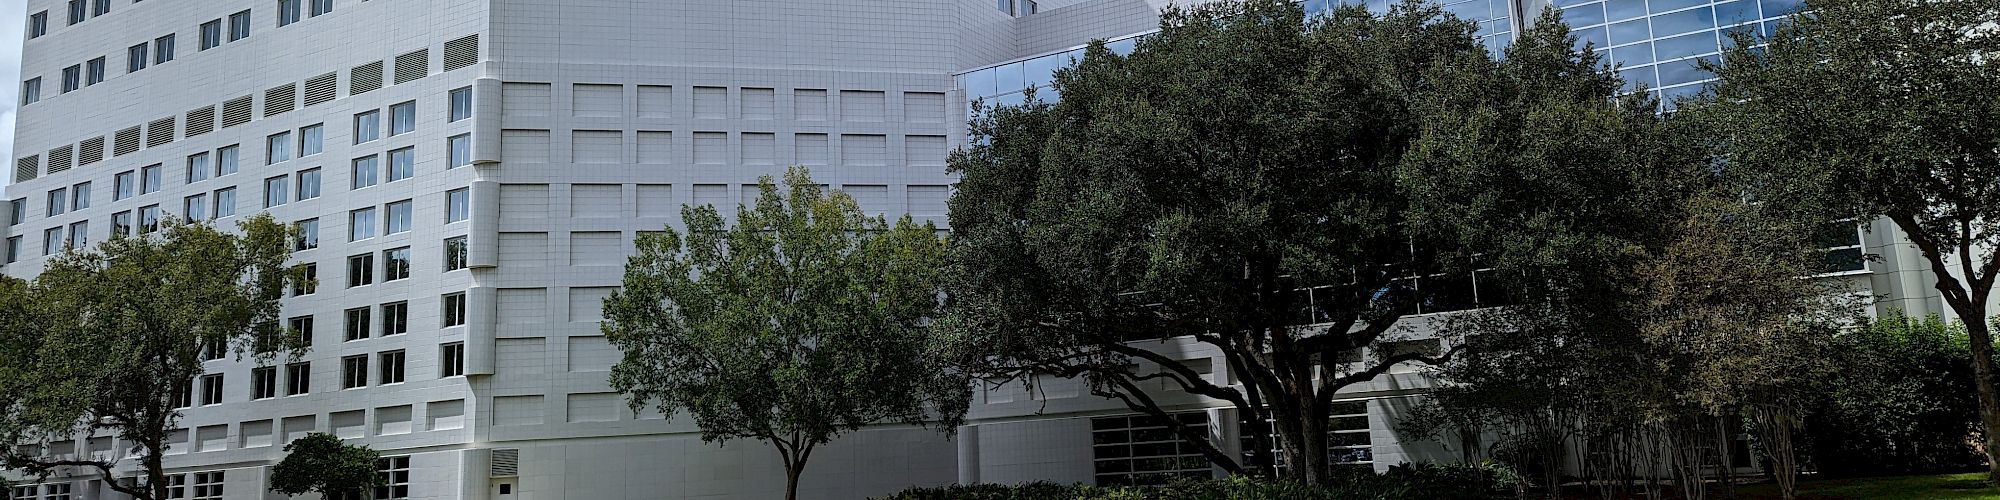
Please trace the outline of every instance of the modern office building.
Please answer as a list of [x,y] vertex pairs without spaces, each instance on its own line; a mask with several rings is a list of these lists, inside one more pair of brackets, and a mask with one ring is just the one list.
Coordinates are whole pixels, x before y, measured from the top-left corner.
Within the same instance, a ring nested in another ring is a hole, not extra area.
[[[308,229],[295,260],[314,269],[319,286],[291,291],[283,311],[288,324],[312,336],[310,355],[271,367],[219,356],[193,388],[168,463],[179,499],[265,498],[268,472],[286,442],[310,432],[328,432],[383,451],[390,484],[376,498],[499,499],[622,498],[773,498],[783,490],[776,454],[756,442],[704,445],[690,421],[630,410],[605,380],[618,355],[598,330],[601,300],[617,285],[636,234],[678,223],[682,203],[736,205],[759,177],[806,164],[820,181],[853,194],[867,211],[945,222],[946,153],[964,139],[968,103],[978,98],[1009,104],[1094,38],[1122,51],[1154,27],[1165,0],[201,0],[30,0],[12,183],[6,188],[5,273],[31,278],[49,256],[120,234],[147,233],[168,216],[232,223],[260,211]],[[1050,380],[1037,391],[980,389],[970,425],[954,441],[922,428],[884,427],[847,436],[814,456],[804,479],[807,498],[854,498],[955,481],[1119,482],[1156,473],[1213,474],[1152,434],[1117,403],[1085,396],[1075,385]],[[1714,53],[1729,29],[1763,29],[1795,0],[1562,0],[1568,16],[1638,80],[1684,95],[1699,78],[1680,69],[1688,58]],[[1437,450],[1393,435],[1395,412],[1426,383],[1412,368],[1355,389],[1341,416],[1341,460],[1383,467]],[[1918,311],[1938,311],[1921,264],[1879,223],[1838,250],[1886,255],[1838,274]],[[1445,7],[1481,23],[1481,39],[1503,47],[1540,6],[1536,0],[1470,0]],[[118,499],[93,472],[79,470],[12,489],[13,499]],[[1233,413],[1212,400],[1166,395],[1192,421],[1212,422],[1219,442],[1237,443]],[[103,436],[36,445],[47,455],[117,457],[130,447]],[[1192,364],[1216,362],[1198,344],[1171,344]]]

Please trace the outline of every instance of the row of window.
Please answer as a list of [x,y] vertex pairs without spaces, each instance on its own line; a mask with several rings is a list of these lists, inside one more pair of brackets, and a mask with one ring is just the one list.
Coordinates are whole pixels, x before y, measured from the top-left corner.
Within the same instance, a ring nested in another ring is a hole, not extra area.
[[[226,43],[248,38],[251,33],[251,10],[244,10],[228,16],[203,23],[197,28],[200,38],[199,50],[208,50]],[[175,45],[175,34],[169,34],[147,42],[142,42],[128,48],[128,73],[173,60]],[[277,26],[281,27],[298,22],[302,11],[312,17],[330,13],[333,8],[333,0],[310,0],[310,10],[304,9],[306,0],[279,0]],[[104,80],[104,58],[100,57],[87,62],[90,79],[80,81],[78,77],[84,65],[76,65],[65,69],[61,92],[66,93]],[[88,18],[109,13],[110,0],[94,0],[90,9],[86,10],[84,0],[71,0],[69,4],[69,25],[77,24]],[[48,11],[30,14],[28,30],[30,40],[48,34]],[[25,80],[22,95],[22,105],[37,102],[40,98],[40,77]]]
[[[406,382],[406,351],[399,349],[377,353],[341,357],[340,390],[365,388],[371,385],[390,385]],[[311,361],[301,361],[281,366],[263,366],[252,368],[249,400],[254,401],[310,394],[313,386]],[[176,391],[173,402],[176,408],[219,405],[225,402],[225,378],[223,373],[201,375],[192,391]],[[464,375],[465,348],[463,342],[439,344],[439,378],[459,377]],[[370,369],[371,358],[375,360],[374,371]]]

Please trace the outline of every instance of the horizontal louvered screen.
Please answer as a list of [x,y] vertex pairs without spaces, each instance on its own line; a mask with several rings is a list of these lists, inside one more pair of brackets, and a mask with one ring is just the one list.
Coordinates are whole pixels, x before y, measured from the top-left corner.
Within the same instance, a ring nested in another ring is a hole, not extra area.
[[38,177],[40,165],[40,155],[33,155],[17,160],[17,167],[14,178],[15,182],[30,180]]
[[223,103],[222,108],[222,124],[224,128],[248,123],[252,118],[252,106],[253,96],[246,95]]
[[479,36],[474,34],[447,42],[444,47],[443,70],[448,71],[471,66],[477,63],[479,59]]
[[204,107],[187,112],[186,117],[185,137],[193,137],[214,131],[216,114],[214,106],[204,106]]
[[50,150],[47,154],[48,159],[47,174],[54,174],[66,171],[71,167],[73,161],[74,151],[74,147],[67,145]]
[[379,89],[383,86],[384,62],[377,61],[351,69],[349,95],[357,95]]
[[[115,136],[114,153],[119,156],[135,153],[141,148],[141,128],[136,126],[118,131]],[[86,152],[80,156],[87,155],[88,144],[85,145]],[[89,162],[80,160],[80,164],[88,164]]]
[[309,107],[314,105],[332,101],[337,97],[337,83],[338,73],[334,72],[314,77],[306,81],[304,93],[304,105]]
[[397,56],[395,60],[395,83],[399,84],[420,79],[428,75],[429,68],[428,49],[425,49]]
[[[77,166],[89,165],[103,160],[105,155],[105,138],[98,137],[82,141],[77,147]],[[128,130],[133,132],[132,136],[136,145],[136,127]],[[127,131],[120,131],[119,135],[124,136]]]
[[147,147],[155,147],[165,145],[175,140],[177,120],[171,116],[150,122],[147,127]]
[[292,111],[296,105],[297,84],[287,84],[266,90],[264,116],[269,117]]

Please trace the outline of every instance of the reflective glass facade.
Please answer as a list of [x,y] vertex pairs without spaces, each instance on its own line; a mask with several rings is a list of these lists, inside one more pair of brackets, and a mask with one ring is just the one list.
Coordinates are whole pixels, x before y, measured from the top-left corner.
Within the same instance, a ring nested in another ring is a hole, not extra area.
[[[1644,85],[1665,101],[1694,94],[1712,75],[1697,68],[1696,61],[1715,58],[1729,41],[1729,32],[1748,29],[1758,36],[1768,36],[1780,20],[1804,6],[1801,0],[1554,0],[1554,5],[1577,35],[1579,44],[1586,43],[1600,51],[1626,81],[1628,90]],[[959,83],[970,103],[984,98],[989,104],[1008,105],[1019,104],[1025,99],[1023,91],[1030,87],[1040,87],[1039,96],[1052,101],[1059,97],[1046,90],[1056,71],[1083,56],[1080,47],[973,70],[959,75]],[[1457,17],[1478,23],[1477,37],[1496,53],[1510,43],[1516,34],[1515,1],[1524,13],[1537,9],[1540,3],[1532,0],[1445,0],[1441,8]],[[1385,12],[1395,0],[1307,0],[1301,4],[1308,13],[1321,13],[1343,3],[1362,5],[1377,13]],[[1106,41],[1108,48],[1117,53],[1130,53],[1138,39],[1151,33],[1140,33]]]

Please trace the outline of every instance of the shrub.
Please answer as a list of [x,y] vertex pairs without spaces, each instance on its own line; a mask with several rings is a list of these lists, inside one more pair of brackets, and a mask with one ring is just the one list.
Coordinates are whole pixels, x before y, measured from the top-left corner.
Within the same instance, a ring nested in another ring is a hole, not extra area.
[[1037,482],[1014,485],[977,484],[908,489],[880,500],[1471,500],[1513,498],[1518,476],[1503,466],[1492,462],[1476,465],[1402,464],[1383,474],[1361,471],[1336,475],[1326,484],[1314,487],[1288,481],[1239,476],[1207,480],[1185,480],[1158,487],[1105,487]]

